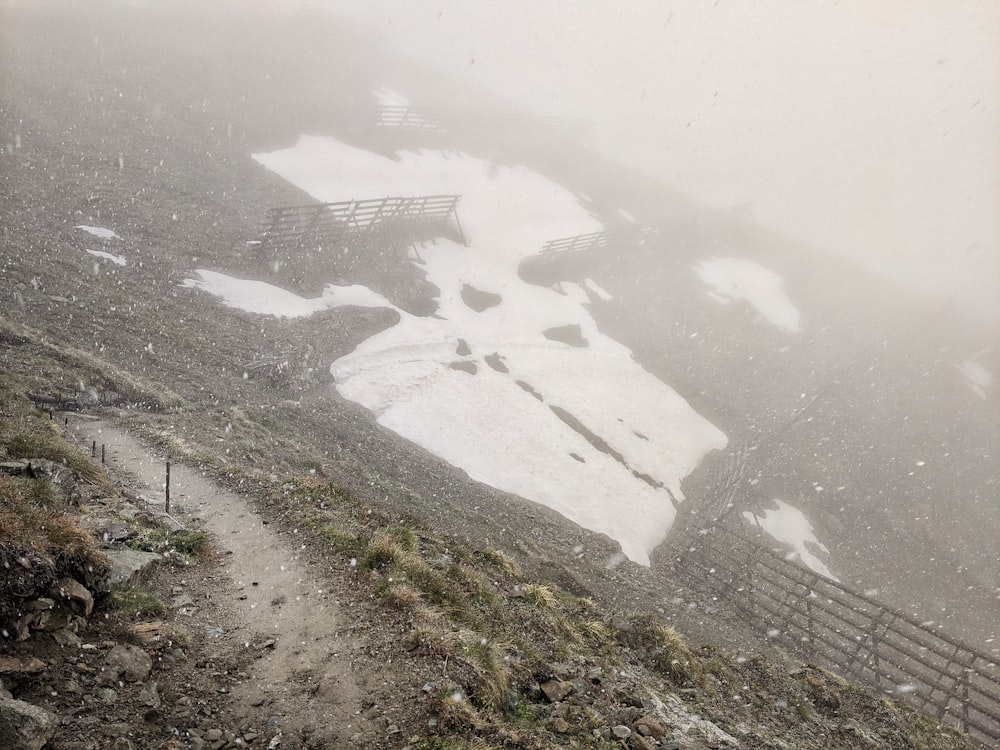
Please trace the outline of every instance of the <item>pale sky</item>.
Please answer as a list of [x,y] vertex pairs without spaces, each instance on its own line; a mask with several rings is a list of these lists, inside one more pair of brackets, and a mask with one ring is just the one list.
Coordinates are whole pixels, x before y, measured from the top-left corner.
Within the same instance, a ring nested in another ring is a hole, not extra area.
[[843,0],[836,2],[773,0],[634,0],[627,2],[540,0],[469,1],[465,0],[320,0],[320,4],[364,26],[401,52],[477,82],[480,86],[531,112],[586,118],[593,123],[592,142],[600,151],[716,208],[748,203],[757,222],[861,260],[880,271],[940,295],[972,301],[981,309],[1000,310],[1000,4],[992,0]]

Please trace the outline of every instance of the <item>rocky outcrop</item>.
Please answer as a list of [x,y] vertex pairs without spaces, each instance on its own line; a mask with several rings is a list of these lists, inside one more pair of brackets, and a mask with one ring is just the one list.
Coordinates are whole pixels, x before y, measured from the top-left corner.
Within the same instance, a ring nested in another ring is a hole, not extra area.
[[54,734],[58,723],[57,717],[45,710],[26,702],[10,698],[0,698],[0,746],[7,750],[40,750]]

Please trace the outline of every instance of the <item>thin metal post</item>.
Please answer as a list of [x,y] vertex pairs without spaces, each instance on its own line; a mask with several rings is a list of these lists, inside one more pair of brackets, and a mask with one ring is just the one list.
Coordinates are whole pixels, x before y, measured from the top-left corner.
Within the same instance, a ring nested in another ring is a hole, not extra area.
[[92,458],[96,457],[96,440],[92,440]]
[[165,497],[165,512],[169,515],[170,509],[170,461],[167,457],[166,464],[166,474]]
[[102,465],[106,463],[106,455],[105,448],[106,448],[105,444],[102,444],[101,449],[101,461]]

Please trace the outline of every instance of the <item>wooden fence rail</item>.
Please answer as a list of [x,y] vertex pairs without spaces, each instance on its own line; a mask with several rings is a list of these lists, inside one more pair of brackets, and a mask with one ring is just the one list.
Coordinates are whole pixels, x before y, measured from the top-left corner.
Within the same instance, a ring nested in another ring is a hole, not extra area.
[[307,243],[322,245],[335,244],[353,236],[374,233],[383,230],[404,231],[414,239],[424,239],[444,233],[450,220],[454,219],[458,234],[462,233],[457,211],[459,195],[430,195],[428,196],[390,197],[271,208],[266,215],[266,225],[261,242],[265,244]]
[[585,277],[593,272],[592,261],[602,258],[609,260],[614,252],[625,252],[657,240],[665,234],[665,225],[636,225],[550,240],[544,244],[540,252],[521,259],[518,271],[522,278],[533,283],[548,284],[577,277]]
[[619,247],[629,245],[635,247],[641,246],[652,240],[661,236],[663,229],[662,225],[637,225],[637,226],[584,234],[547,241],[541,251],[540,255],[547,258],[559,255],[583,253],[612,246]]
[[746,535],[720,524],[692,538],[675,569],[694,586],[708,585],[740,606],[769,637],[798,653],[915,705],[919,710],[955,726],[990,748],[1000,739],[1000,661],[912,617],[779,556]]
[[385,105],[375,108],[372,120],[376,130],[404,130],[428,133],[451,134],[460,131],[510,135],[520,132],[546,130],[581,136],[590,130],[591,124],[583,120],[564,118],[509,114],[474,113],[440,108]]

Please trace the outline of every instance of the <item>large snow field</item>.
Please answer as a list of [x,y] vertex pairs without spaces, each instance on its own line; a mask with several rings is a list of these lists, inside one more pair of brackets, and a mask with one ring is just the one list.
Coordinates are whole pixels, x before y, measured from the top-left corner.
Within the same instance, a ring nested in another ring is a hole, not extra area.
[[[711,450],[725,446],[726,436],[692,409],[678,394],[635,364],[629,350],[601,334],[583,305],[587,291],[573,284],[561,292],[524,283],[517,275],[518,261],[552,238],[603,229],[569,191],[526,168],[503,166],[456,152],[405,151],[388,158],[327,137],[303,136],[292,148],[253,156],[256,160],[323,203],[394,195],[460,194],[459,213],[468,247],[444,239],[420,248],[428,279],[440,289],[437,316],[420,318],[401,312],[399,324],[365,341],[330,367],[340,394],[372,410],[378,422],[465,471],[474,479],[546,505],[588,529],[613,537],[630,559],[643,564],[671,527],[683,480]],[[461,297],[466,286],[499,296],[499,303],[476,313]],[[546,329],[576,325],[581,337],[571,345],[545,336]],[[235,302],[236,295],[222,291],[226,283],[201,271],[197,285]],[[326,303],[284,297],[288,311]],[[263,313],[260,290],[250,308]]]

